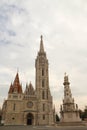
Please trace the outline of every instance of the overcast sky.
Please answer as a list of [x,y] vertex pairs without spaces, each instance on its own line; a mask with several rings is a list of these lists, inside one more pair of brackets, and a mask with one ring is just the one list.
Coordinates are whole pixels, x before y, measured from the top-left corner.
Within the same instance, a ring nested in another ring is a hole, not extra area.
[[19,71],[20,81],[23,85],[23,90],[25,89],[26,83],[29,83],[31,81],[35,89],[35,61],[40,44],[40,35],[43,35],[44,45],[45,50],[47,54],[47,57],[49,61],[50,87],[53,98],[54,103],[56,106],[56,111],[59,111],[60,104],[62,104],[63,94],[63,89],[64,73],[66,72],[69,76],[71,90],[74,98],[80,109],[83,109],[87,104],[87,0],[0,0],[0,106],[7,97],[9,88],[11,82],[13,82],[16,74],[17,70]]

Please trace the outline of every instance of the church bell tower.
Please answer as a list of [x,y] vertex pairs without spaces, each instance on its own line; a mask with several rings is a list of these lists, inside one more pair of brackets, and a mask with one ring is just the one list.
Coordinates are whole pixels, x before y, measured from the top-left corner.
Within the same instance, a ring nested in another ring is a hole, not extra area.
[[[36,89],[38,98],[44,99],[42,98],[48,99],[48,94],[47,93],[49,89],[49,85],[48,70],[48,61],[46,56],[46,52],[44,50],[43,42],[43,38],[41,35],[40,46],[40,50],[39,50],[35,65],[36,69]],[[42,91],[43,94],[41,94]]]
[[40,44],[40,49],[37,56],[35,63],[36,73],[36,82],[35,87],[36,85],[36,91],[38,102],[38,114],[39,112],[38,117],[39,115],[38,120],[38,124],[45,125],[54,123],[53,122],[53,113],[52,109],[53,111],[52,106],[53,106],[52,103],[52,98],[49,87],[49,73],[48,60],[46,56],[46,52],[44,50],[43,42],[43,38],[41,35]]

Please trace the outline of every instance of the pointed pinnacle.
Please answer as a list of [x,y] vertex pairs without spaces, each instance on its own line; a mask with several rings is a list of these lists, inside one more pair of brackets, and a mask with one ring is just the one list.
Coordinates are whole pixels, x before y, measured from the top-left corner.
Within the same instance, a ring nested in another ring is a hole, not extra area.
[[44,52],[43,41],[43,36],[41,35],[40,47],[40,52]]

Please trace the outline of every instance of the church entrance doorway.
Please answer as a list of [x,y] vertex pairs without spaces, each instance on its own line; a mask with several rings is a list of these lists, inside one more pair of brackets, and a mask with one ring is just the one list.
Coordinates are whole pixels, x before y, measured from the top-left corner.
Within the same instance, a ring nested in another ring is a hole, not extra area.
[[27,116],[27,125],[32,125],[33,123],[33,114],[29,113]]

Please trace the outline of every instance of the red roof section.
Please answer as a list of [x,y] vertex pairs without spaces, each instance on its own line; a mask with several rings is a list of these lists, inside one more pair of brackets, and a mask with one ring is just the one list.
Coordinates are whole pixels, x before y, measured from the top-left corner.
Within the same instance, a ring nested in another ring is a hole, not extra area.
[[10,88],[8,93],[12,93],[17,92],[18,93],[22,93],[22,86],[20,84],[19,76],[17,72],[14,82],[13,81],[13,85],[11,82]]

